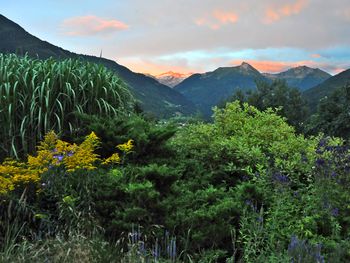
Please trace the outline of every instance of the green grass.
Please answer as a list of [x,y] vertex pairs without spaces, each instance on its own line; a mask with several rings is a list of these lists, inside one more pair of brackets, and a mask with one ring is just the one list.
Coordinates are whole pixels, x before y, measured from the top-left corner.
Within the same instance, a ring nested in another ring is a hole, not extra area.
[[72,133],[79,128],[80,120],[74,116],[74,112],[104,116],[116,116],[130,112],[133,107],[133,98],[125,84],[114,74],[102,66],[71,59],[60,61],[49,59],[44,61],[13,55],[6,55],[0,54],[0,136],[2,140],[0,144],[0,154],[8,156],[20,157],[32,151],[39,140],[50,130],[54,130],[59,133],[66,131]]

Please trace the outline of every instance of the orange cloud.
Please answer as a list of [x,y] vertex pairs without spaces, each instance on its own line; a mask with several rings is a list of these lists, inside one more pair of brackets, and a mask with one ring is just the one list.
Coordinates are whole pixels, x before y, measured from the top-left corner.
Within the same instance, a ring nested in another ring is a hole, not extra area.
[[216,30],[227,24],[233,24],[237,22],[239,18],[237,14],[234,12],[228,12],[220,10],[216,10],[211,14],[201,18],[199,18],[194,22],[199,26],[206,26],[214,30]]
[[85,16],[70,18],[63,21],[63,28],[66,29],[65,34],[72,36],[85,36],[94,35],[102,33],[111,33],[113,32],[127,29],[129,26],[124,23],[117,20],[108,20],[91,15],[87,15],[89,16]]
[[196,70],[190,68],[185,66],[180,66],[168,65],[156,63],[153,62],[145,59],[137,58],[121,58],[116,61],[119,63],[126,66],[130,69],[135,72],[147,74],[152,74],[150,75],[156,76],[162,74],[162,73],[171,71],[176,72],[182,74],[188,74],[192,72],[196,72]]
[[[307,61],[290,62],[276,61],[268,61],[248,60],[244,60],[248,63],[261,72],[278,73],[286,70],[290,68],[300,66],[319,67],[319,66],[316,62],[307,60]],[[230,65],[240,65],[243,61],[241,60],[234,60],[236,61],[231,61]]]
[[346,20],[350,20],[350,8],[346,9],[343,11],[343,16],[345,19]]
[[238,20],[238,15],[232,12],[226,12],[218,10],[214,11],[213,15],[221,24],[236,23]]
[[333,71],[334,74],[338,74],[346,70],[346,68],[335,68]]
[[311,54],[311,57],[314,58],[320,58],[323,57],[319,54]]
[[195,23],[199,26],[205,25],[206,21],[207,20],[203,18],[199,18],[195,20]]
[[308,0],[296,0],[296,2],[292,4],[288,4],[281,6],[277,7],[275,6],[271,6],[266,9],[264,20],[264,23],[269,24],[270,24],[279,20],[283,18],[284,17],[286,17],[299,14],[306,6],[308,2]]

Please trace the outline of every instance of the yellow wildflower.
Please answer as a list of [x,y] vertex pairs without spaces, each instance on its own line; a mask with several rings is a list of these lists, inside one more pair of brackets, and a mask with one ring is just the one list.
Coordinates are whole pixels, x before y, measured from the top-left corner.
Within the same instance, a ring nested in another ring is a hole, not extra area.
[[102,164],[106,165],[111,164],[116,164],[120,163],[121,160],[119,154],[117,153],[115,153],[108,158],[103,161]]
[[0,176],[0,195],[5,194],[9,191],[12,191],[14,189],[14,185],[13,184],[9,178],[6,178],[1,175]]
[[70,156],[66,156],[64,159],[64,163],[66,167],[68,172],[72,172],[76,170],[77,169],[86,169],[90,170],[95,169],[94,163],[98,160],[99,160],[98,155],[94,153],[95,148],[100,145],[100,141],[99,139],[93,131],[91,134],[87,136],[83,143],[78,146],[76,145],[70,149],[73,153],[75,153]]
[[38,171],[30,169],[26,164],[12,160],[5,160],[0,167],[0,182],[1,180],[0,192],[10,191],[14,189],[16,185],[20,185],[30,183],[37,183],[40,179]]
[[36,170],[41,173],[47,171],[50,165],[56,165],[56,161],[51,151],[47,150],[40,150],[37,155],[36,157],[29,155],[27,161],[27,163],[30,169]]
[[117,148],[127,154],[128,153],[132,150],[134,146],[133,143],[134,141],[131,139],[129,139],[127,143],[117,145]]
[[[29,155],[26,163],[24,163],[12,160],[7,160],[0,164],[0,194],[5,194],[13,190],[17,186],[30,183],[39,183],[41,174],[47,171],[52,167],[56,167],[61,166],[65,168],[67,172],[72,172],[78,169],[87,169],[89,170],[96,169],[96,163],[99,162],[106,165],[111,164],[117,164],[121,162],[121,158],[117,152],[105,160],[101,160],[94,152],[96,148],[100,145],[100,140],[93,131],[80,145],[72,144],[59,140],[55,132],[51,131],[44,137],[44,140],[39,144],[36,156]],[[117,148],[126,154],[127,154],[134,148],[133,140],[129,139],[126,143],[118,145]]]
[[55,149],[58,138],[55,132],[53,131],[49,131],[45,136],[43,141],[41,142],[40,143],[38,147],[38,151],[46,150],[53,151]]

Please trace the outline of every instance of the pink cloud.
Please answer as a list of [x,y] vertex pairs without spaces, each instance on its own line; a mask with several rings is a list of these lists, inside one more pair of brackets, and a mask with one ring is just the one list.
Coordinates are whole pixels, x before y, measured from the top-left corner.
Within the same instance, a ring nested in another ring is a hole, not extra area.
[[188,74],[192,72],[196,72],[196,70],[185,65],[181,66],[182,65],[171,65],[163,64],[151,61],[151,60],[139,58],[118,58],[117,60],[119,64],[125,65],[130,69],[135,72],[143,73],[146,74],[150,74],[154,76],[156,76],[162,74],[162,73],[171,71],[176,72],[182,74]]
[[284,17],[288,17],[290,16],[299,14],[307,5],[308,4],[308,0],[296,0],[296,2],[292,4],[288,4],[281,6],[275,7],[277,6],[271,6],[267,8],[265,12],[264,23],[269,24],[278,21]]
[[309,55],[313,58],[319,58],[323,57],[319,54],[316,53],[314,54]]
[[343,11],[343,15],[344,19],[350,21],[350,8],[347,8],[349,9],[346,9]]
[[[292,63],[277,61],[267,61],[249,60],[245,60],[245,61],[261,72],[265,72],[276,73],[280,72],[294,66],[294,64]],[[244,61],[240,60],[234,60],[236,61],[231,61],[230,65],[231,64],[234,65],[238,65],[242,63]]]
[[[261,72],[276,73],[278,73],[286,70],[292,68],[300,66],[307,66],[313,68],[320,68],[325,70],[334,74],[344,71],[344,69],[342,68],[337,68],[325,63],[320,63],[310,60],[306,60],[293,62],[281,61],[271,61],[267,60],[263,61],[259,60],[243,60],[248,63]],[[235,60],[230,62],[230,64],[234,66],[239,65],[244,61],[242,60]]]
[[65,35],[76,36],[87,36],[99,34],[104,33],[111,33],[113,32],[127,29],[129,26],[124,23],[120,21],[111,19],[111,20],[104,19],[93,15],[89,15],[87,16],[75,17],[64,20],[62,25],[65,30]]
[[195,22],[198,26],[206,26],[214,30],[218,30],[219,29],[223,26],[229,24],[233,24],[237,22],[239,18],[237,14],[236,13],[231,11],[231,12],[219,10],[216,10],[210,14],[203,17],[197,19]]
[[214,18],[216,18],[221,24],[236,23],[238,20],[238,15],[236,13],[232,12],[226,12],[218,10],[215,10],[213,14]]
[[332,73],[334,74],[338,74],[346,70],[346,68],[336,68],[334,69],[333,69]]

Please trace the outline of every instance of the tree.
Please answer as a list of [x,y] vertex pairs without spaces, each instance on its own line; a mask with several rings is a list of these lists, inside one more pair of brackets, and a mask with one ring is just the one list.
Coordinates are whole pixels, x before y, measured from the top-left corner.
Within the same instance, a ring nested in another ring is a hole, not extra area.
[[303,130],[303,126],[307,113],[306,101],[303,99],[299,90],[295,88],[288,87],[285,81],[280,80],[276,80],[271,83],[265,82],[258,82],[256,91],[250,91],[244,94],[240,91],[236,92],[230,100],[232,101],[237,100],[244,102],[254,106],[260,110],[265,110],[268,108],[280,108],[279,113],[281,116],[286,117],[289,124],[295,127],[298,132],[300,132]]
[[342,87],[334,90],[329,97],[326,97],[319,101],[317,113],[312,116],[309,121],[307,127],[307,132],[311,134],[322,132],[328,135],[333,136],[337,136],[349,139],[350,135],[350,86],[349,84]]

